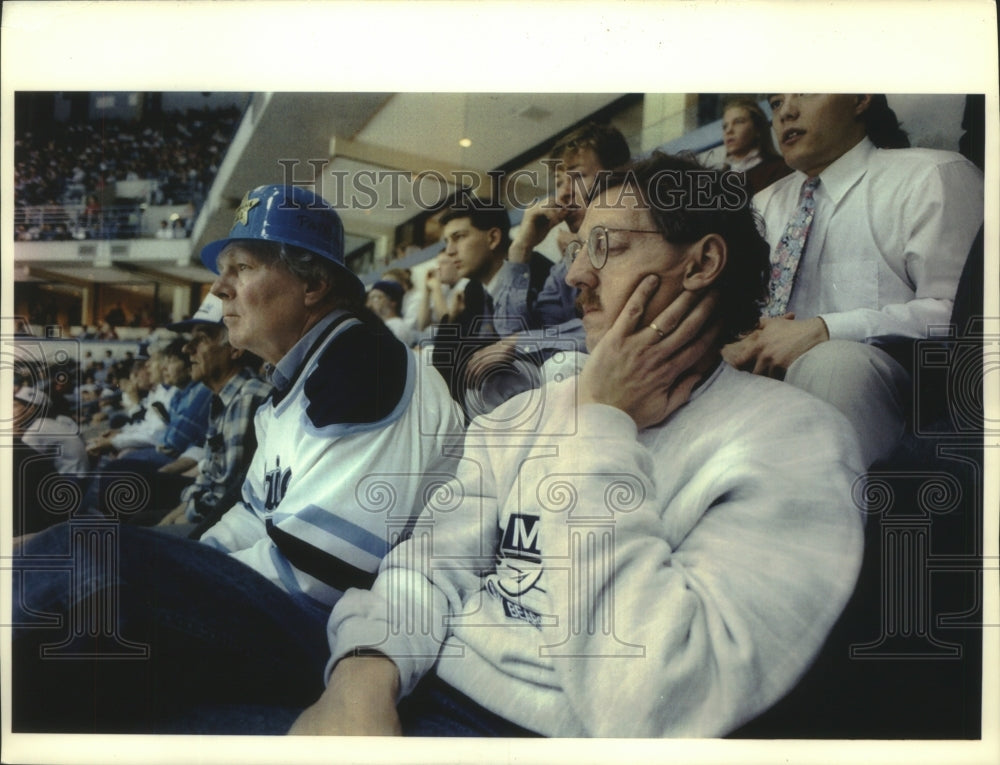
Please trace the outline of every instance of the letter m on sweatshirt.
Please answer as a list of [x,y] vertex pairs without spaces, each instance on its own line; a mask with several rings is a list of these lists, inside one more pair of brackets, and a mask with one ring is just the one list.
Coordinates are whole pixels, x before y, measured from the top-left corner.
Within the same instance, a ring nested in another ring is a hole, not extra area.
[[539,516],[517,514],[511,514],[508,518],[501,545],[501,550],[504,556],[535,562],[541,562],[541,554],[538,546]]

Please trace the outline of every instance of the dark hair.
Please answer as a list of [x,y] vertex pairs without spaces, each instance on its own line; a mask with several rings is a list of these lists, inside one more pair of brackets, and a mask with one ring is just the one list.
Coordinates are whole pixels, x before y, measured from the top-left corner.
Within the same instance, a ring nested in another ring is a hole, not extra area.
[[752,97],[740,96],[727,100],[723,106],[723,115],[729,108],[740,108],[747,111],[758,135],[757,147],[762,159],[782,158],[774,146],[771,134],[771,122],[759,105]]
[[510,245],[510,218],[506,209],[501,204],[475,198],[461,200],[450,208],[442,215],[440,222],[442,227],[452,220],[469,219],[472,226],[478,230],[486,232],[493,228],[498,228],[501,233],[500,252],[506,252]]
[[901,129],[900,124],[893,110],[889,107],[886,95],[882,94],[872,94],[868,108],[862,113],[861,118],[865,125],[866,133],[873,144],[880,148],[908,148],[910,144],[907,133]]
[[549,153],[550,158],[562,160],[567,156],[584,149],[590,149],[594,151],[602,167],[609,170],[621,167],[630,161],[630,151],[626,140],[620,131],[614,126],[589,122],[574,129],[558,139]]
[[[665,239],[672,244],[691,244],[710,234],[718,234],[726,243],[728,257],[723,270],[712,286],[720,293],[719,311],[723,324],[721,342],[729,342],[756,326],[767,298],[770,267],[770,247],[761,234],[761,224],[750,203],[750,194],[745,188],[742,173],[708,169],[692,158],[670,155],[657,151],[648,158],[635,162],[621,171],[607,175],[599,185],[603,190],[624,186],[636,192],[651,214],[657,228]],[[698,199],[716,200],[709,204],[691,204]]]

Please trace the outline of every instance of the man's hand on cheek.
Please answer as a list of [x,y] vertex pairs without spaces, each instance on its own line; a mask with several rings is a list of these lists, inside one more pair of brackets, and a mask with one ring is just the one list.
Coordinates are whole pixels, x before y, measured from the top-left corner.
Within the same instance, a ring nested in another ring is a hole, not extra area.
[[658,277],[651,275],[641,281],[615,322],[593,350],[580,375],[580,404],[601,403],[616,407],[630,415],[640,429],[659,423],[688,400],[694,387],[705,371],[703,361],[718,337],[721,327],[714,314],[718,298],[714,291],[698,293],[684,291],[665,309],[649,321],[644,320],[645,311],[659,285]]

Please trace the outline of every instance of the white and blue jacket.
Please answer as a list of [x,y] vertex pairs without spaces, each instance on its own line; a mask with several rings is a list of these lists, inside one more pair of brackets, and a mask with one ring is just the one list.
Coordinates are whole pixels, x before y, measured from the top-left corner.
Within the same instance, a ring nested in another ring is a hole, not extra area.
[[242,500],[200,538],[202,542],[228,552],[290,593],[332,606],[347,588],[369,586],[384,554],[405,534],[422,507],[425,493],[447,480],[446,445],[461,442],[464,421],[443,380],[433,367],[419,365],[414,354],[381,325],[366,323],[344,311],[334,311],[307,333],[270,373],[275,390],[255,415],[258,446],[242,489]]

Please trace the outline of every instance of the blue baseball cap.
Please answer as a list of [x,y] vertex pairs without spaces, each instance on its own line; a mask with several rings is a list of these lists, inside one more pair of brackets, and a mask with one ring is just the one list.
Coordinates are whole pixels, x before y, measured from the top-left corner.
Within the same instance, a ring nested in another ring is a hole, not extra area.
[[231,243],[240,240],[259,240],[283,243],[303,248],[332,262],[358,282],[359,293],[364,294],[364,285],[345,265],[343,224],[335,209],[320,196],[304,188],[288,185],[264,185],[256,188],[246,194],[236,211],[233,225],[227,238],[209,243],[201,251],[202,263],[214,273],[218,273],[217,259],[222,250]]
[[404,287],[397,282],[389,280],[379,280],[372,285],[371,290],[378,290],[384,293],[397,304],[402,304],[405,293]]

